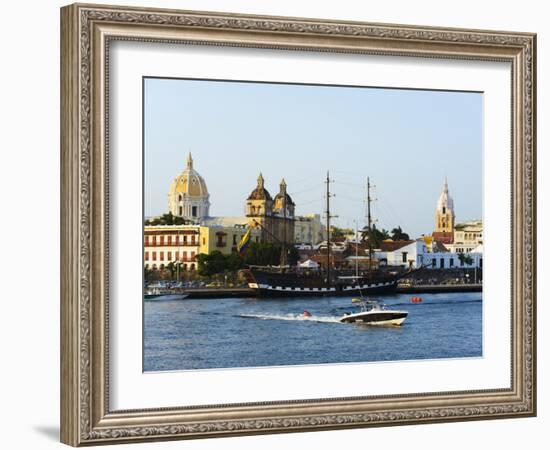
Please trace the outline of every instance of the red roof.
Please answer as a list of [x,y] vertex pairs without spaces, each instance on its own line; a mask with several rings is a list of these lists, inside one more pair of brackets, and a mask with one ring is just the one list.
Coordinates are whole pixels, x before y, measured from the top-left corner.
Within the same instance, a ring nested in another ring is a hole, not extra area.
[[382,241],[380,244],[380,250],[386,252],[391,252],[397,250],[410,244],[416,241],[412,240],[403,240],[393,241],[389,240],[387,241]]

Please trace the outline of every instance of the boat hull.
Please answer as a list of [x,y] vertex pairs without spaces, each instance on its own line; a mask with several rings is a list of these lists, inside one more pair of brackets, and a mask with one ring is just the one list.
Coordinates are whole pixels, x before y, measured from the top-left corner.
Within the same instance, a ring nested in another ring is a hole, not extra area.
[[359,286],[342,286],[320,287],[309,287],[293,286],[275,285],[253,282],[248,283],[249,288],[254,289],[259,297],[309,297],[332,296],[383,295],[389,295],[395,293],[397,286],[398,280],[384,282],[367,284]]
[[340,321],[346,323],[356,323],[375,326],[401,326],[409,314],[407,312],[393,311],[385,311],[383,312],[366,312],[348,315],[341,318]]
[[167,301],[182,300],[188,297],[190,295],[188,294],[144,294],[144,299],[148,301]]

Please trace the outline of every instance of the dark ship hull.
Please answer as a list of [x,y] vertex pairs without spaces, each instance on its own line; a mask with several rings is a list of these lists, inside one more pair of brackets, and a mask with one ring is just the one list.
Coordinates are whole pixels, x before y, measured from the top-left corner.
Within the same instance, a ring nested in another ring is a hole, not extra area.
[[303,274],[295,272],[285,273],[251,268],[243,271],[246,280],[250,288],[256,290],[258,297],[302,297],[309,296],[313,297],[326,296],[352,296],[375,295],[386,295],[395,293],[399,279],[405,275],[385,274],[372,274],[361,278],[349,277],[336,278],[328,284],[324,275],[319,273],[313,274]]

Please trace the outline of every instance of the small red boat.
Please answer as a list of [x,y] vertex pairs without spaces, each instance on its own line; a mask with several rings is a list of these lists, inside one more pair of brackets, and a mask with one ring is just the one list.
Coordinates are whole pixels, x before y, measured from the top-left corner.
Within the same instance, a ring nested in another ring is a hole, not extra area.
[[420,297],[412,297],[411,300],[412,303],[420,303],[422,302],[422,298]]

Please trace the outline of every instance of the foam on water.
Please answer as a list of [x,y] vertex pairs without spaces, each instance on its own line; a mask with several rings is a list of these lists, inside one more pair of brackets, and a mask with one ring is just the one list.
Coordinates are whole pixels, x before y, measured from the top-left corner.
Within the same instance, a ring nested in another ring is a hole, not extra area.
[[318,316],[314,315],[310,316],[305,316],[302,314],[288,314],[284,315],[270,314],[242,314],[237,317],[250,318],[264,320],[273,320],[296,321],[307,321],[311,322],[332,323],[341,323],[339,317],[329,316]]

